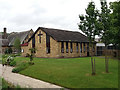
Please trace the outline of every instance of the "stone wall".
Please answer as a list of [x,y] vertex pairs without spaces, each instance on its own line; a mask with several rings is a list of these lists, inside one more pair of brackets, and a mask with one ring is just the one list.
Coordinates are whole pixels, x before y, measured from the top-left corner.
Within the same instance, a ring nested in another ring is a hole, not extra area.
[[[87,43],[85,43],[85,52],[84,49],[84,45],[82,42],[82,52],[80,52],[80,43],[78,43],[78,53],[77,50],[76,43],[74,42],[72,42],[73,47],[73,51],[71,54],[70,49],[70,42],[68,42],[68,54],[66,51],[66,42],[64,42],[64,53],[61,52],[61,42],[58,42],[51,37],[50,38],[50,53],[47,53],[46,50],[46,33],[41,30],[37,30],[39,31],[35,34],[35,46],[36,50],[35,57],[43,57],[50,58],[48,57],[52,58],[67,57],[78,57],[82,56],[80,57],[87,56]],[[32,48],[32,41],[31,39],[27,47],[26,46],[22,46],[22,49],[24,49],[24,53],[22,53],[22,56],[25,56],[27,52],[28,53],[29,53],[28,49],[31,48]],[[39,40],[39,36],[37,35],[41,33],[42,34],[41,37],[41,43]]]
[[73,48],[73,50],[74,51],[70,52],[71,47],[70,46],[70,42],[68,42],[68,54],[66,51],[66,42],[64,42],[64,53],[61,52],[61,42],[59,42],[59,50],[58,48],[59,53],[59,57],[74,57],[87,56],[87,43],[85,43],[85,53],[84,50],[84,46],[82,42],[82,53],[80,50],[80,43],[78,43],[78,53],[77,50],[76,43],[73,42],[72,44]]
[[30,53],[29,49],[32,48],[32,42],[31,40],[28,44],[28,46],[21,46],[21,51],[24,51],[20,54],[23,56],[26,56],[28,52],[29,55]]
[[[46,33],[41,30],[39,30],[35,35],[35,41],[36,39],[35,47],[37,50],[35,54],[36,57],[58,57],[59,56],[58,53],[58,45],[57,41],[55,41],[51,36],[50,39],[50,53],[47,54],[46,49]],[[42,35],[41,38],[41,44],[39,41],[39,36],[38,35],[40,31]]]

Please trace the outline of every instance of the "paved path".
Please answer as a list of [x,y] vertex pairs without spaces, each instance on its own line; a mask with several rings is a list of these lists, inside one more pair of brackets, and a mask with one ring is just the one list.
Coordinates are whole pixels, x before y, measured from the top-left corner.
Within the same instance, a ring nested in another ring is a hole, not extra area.
[[39,80],[26,76],[20,74],[14,73],[11,72],[13,68],[14,67],[2,66],[0,63],[0,76],[1,76],[7,81],[15,85],[18,85],[22,87],[23,88],[54,88],[61,89],[62,87],[48,83],[43,81]]

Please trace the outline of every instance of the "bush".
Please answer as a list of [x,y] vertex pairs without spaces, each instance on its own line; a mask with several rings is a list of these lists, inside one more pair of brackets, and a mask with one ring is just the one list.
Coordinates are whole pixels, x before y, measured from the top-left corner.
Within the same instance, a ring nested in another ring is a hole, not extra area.
[[17,54],[14,55],[16,56],[21,56],[21,53],[17,53]]
[[8,50],[8,54],[11,54],[13,52],[11,47],[9,47]]
[[16,55],[14,54],[12,54],[11,57],[16,57]]
[[15,62],[14,60],[10,62],[10,66],[15,66],[16,64],[16,60]]
[[2,55],[2,64],[5,65],[10,65],[11,62],[14,61],[14,58],[10,56],[4,55]]
[[7,54],[11,54],[13,52],[11,47],[7,48],[6,48],[4,53]]
[[22,63],[17,67],[13,68],[12,72],[17,73],[27,68],[29,65],[28,63]]
[[8,56],[6,55],[2,55],[2,63],[3,65],[7,64],[6,59]]

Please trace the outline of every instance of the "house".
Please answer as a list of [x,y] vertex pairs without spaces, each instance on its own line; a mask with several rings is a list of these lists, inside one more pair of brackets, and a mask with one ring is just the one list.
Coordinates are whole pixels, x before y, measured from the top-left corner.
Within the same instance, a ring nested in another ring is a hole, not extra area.
[[14,42],[16,39],[17,38],[21,39],[20,40],[21,45],[22,44],[27,42],[28,40],[32,35],[34,33],[32,29],[27,31],[21,32],[13,32],[8,34],[7,32],[7,28],[2,29],[4,30],[1,35],[2,39],[1,37],[2,49],[2,53],[4,53],[6,49],[9,49],[7,48],[11,47],[14,53],[16,51],[14,47],[13,48]]
[[8,29],[4,28],[3,30],[4,31],[0,33],[0,42],[2,49],[1,47],[1,52],[0,53],[6,52],[5,51],[5,49],[8,48],[8,41],[7,36],[10,34],[6,33],[6,30]]
[[96,43],[96,46],[97,56],[101,56],[106,54],[104,52],[105,50],[105,44],[103,43]]
[[[119,57],[120,55],[120,50],[119,50],[117,45],[115,46],[112,44],[108,44],[110,45],[107,45],[106,55],[115,57]],[[102,42],[100,38],[97,38],[96,41],[97,42],[96,45],[96,53],[97,51],[96,55],[99,56],[104,56],[105,54],[105,44],[103,43]]]
[[[89,42],[86,36],[82,34],[79,32],[70,31],[57,29],[49,28],[39,27],[28,41],[28,42],[21,45],[22,52],[22,56],[26,56],[26,54],[30,53],[29,49],[31,48],[35,48],[36,50],[36,52],[34,52],[35,57],[44,57],[49,58],[49,57],[53,58],[66,57],[76,57],[89,56],[90,52],[89,54]],[[95,56],[96,50],[95,44],[94,43],[94,48],[93,52]]]

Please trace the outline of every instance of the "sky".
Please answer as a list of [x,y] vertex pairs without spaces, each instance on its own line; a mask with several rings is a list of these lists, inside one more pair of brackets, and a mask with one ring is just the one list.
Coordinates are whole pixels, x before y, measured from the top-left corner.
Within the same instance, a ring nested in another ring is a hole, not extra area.
[[[0,32],[2,32],[4,27],[6,27],[8,33],[13,32],[17,32],[26,31],[32,29],[35,31],[39,27],[54,28],[67,30],[74,31],[80,31],[77,24],[78,24],[80,20],[79,19],[79,15],[81,14],[85,14],[85,9],[90,1],[94,1],[97,9],[100,9],[100,0],[0,0]],[[107,3],[117,1],[115,0],[107,0]]]

